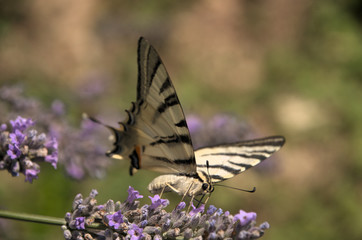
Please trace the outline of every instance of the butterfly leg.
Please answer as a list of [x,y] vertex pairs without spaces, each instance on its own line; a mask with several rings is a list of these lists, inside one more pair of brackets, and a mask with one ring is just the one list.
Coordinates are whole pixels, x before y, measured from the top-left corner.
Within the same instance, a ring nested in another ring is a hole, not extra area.
[[165,185],[162,189],[162,190],[159,196],[160,196],[161,199],[162,197],[162,196],[167,185]]
[[[202,205],[202,201],[205,196],[205,194],[203,194],[201,198],[200,199],[199,201],[198,199],[198,203],[196,207],[198,208],[200,205],[201,203]],[[197,199],[196,198],[196,200],[197,200]]]
[[206,199],[204,203],[205,207],[209,199],[211,194],[209,194]]
[[186,192],[184,193],[182,198],[181,201],[182,202],[190,190],[193,184],[192,182],[191,182]]
[[189,212],[191,207],[192,204],[193,206],[193,201],[195,196],[193,195],[192,195],[189,206],[187,212]]
[[168,183],[166,183],[161,193],[162,194],[166,187],[167,186],[168,187],[175,192],[179,194],[179,190],[178,190],[172,186]]

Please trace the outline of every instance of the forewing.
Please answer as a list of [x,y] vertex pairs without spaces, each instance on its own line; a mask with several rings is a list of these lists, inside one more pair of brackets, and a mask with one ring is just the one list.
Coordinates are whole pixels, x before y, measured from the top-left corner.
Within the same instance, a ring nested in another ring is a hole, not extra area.
[[184,114],[175,90],[164,65],[156,51],[144,38],[140,38],[138,48],[138,72],[137,101],[129,111],[129,118],[127,122],[127,127],[132,128],[137,136],[136,143],[140,145],[141,149],[141,153],[139,157],[140,164],[140,168],[147,168],[163,172],[183,172],[185,173],[196,172],[196,166],[194,153],[188,128],[186,123]]
[[269,157],[281,148],[285,142],[284,137],[278,136],[274,136],[266,138],[247,141],[231,144],[202,148],[195,151],[195,155],[197,166],[197,171],[203,173],[203,175],[209,175],[214,183],[228,179],[258,164]]

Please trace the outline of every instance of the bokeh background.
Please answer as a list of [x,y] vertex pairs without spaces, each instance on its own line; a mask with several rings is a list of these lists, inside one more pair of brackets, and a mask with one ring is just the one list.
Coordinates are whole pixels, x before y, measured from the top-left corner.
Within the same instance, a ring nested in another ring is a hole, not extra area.
[[[362,3],[358,0],[289,1],[285,0],[211,1],[124,1],[18,0],[0,2],[0,87],[16,85],[23,87],[25,95],[40,101],[48,108],[56,98],[64,103],[66,111],[64,118],[75,128],[80,126],[82,112],[88,112],[114,125],[124,116],[124,111],[134,101],[137,75],[136,54],[137,41],[140,36],[145,36],[161,55],[176,88],[186,116],[195,115],[206,121],[217,114],[230,113],[246,124],[253,136],[284,135],[288,141],[283,149],[265,164],[254,168],[226,182],[230,186],[242,188],[257,188],[256,193],[250,194],[220,187],[216,189],[209,203],[235,214],[240,209],[257,212],[259,222],[268,221],[272,228],[265,233],[264,239],[362,239],[362,233]],[[13,178],[5,171],[0,172],[0,209],[61,217],[71,209],[73,199],[77,192],[87,196],[92,189],[98,189],[99,204],[110,199],[125,200],[129,184],[147,196],[147,184],[157,173],[143,171],[132,177],[128,176],[128,162],[113,161],[102,178],[87,177],[81,180],[75,180],[67,176],[61,165],[57,171],[43,164],[39,179],[32,184],[24,183],[24,176]],[[0,219],[0,239],[63,239],[61,228],[31,223],[24,223]],[[173,204],[181,199],[174,194],[167,194]],[[1,122],[9,121],[8,116],[2,115]],[[148,203],[146,196],[141,203]]]

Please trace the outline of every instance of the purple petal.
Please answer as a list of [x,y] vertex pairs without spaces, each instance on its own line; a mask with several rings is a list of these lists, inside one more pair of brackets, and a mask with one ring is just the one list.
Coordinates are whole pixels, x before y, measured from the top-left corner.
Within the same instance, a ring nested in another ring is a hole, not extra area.
[[207,209],[207,214],[211,215],[216,212],[217,208],[213,205],[210,205],[208,211]]
[[85,228],[85,217],[78,217],[76,218],[75,219],[75,225],[76,229],[84,230]]
[[54,168],[55,169],[57,168],[58,156],[58,155],[57,151],[53,151],[51,154],[52,155],[48,155],[45,157],[45,161],[51,163],[51,164]]
[[181,210],[185,208],[186,207],[186,203],[185,202],[181,202],[177,205],[176,209],[179,210]]
[[108,218],[108,224],[109,226],[114,228],[115,229],[119,229],[121,225],[121,223],[123,223],[124,222],[122,212],[121,214],[121,210],[120,210],[113,214],[107,215],[106,216],[107,220]]
[[26,169],[25,172],[25,177],[26,175],[25,181],[27,181],[31,183],[32,183],[33,179],[37,179],[38,177],[38,175],[37,174],[41,171],[37,169]]
[[159,195],[157,194],[153,197],[149,196],[149,199],[150,197],[152,204],[148,207],[152,210],[153,210],[160,206],[167,207],[165,206],[169,205],[169,200],[167,199],[161,199]]
[[9,144],[8,147],[7,153],[11,159],[15,159],[20,157],[22,153],[20,149],[19,149],[17,145]]
[[5,124],[1,124],[0,129],[1,131],[5,131],[7,129],[7,125]]
[[192,216],[196,215],[198,213],[204,212],[205,206],[203,203],[199,208],[197,208],[192,204],[194,203],[190,203],[193,205],[191,205],[193,209],[189,212],[189,215]]
[[12,125],[14,132],[17,129],[21,131],[23,131],[27,129],[29,127],[34,125],[34,122],[30,119],[23,118],[20,116],[19,116],[15,119],[17,120],[10,120],[10,124]]
[[63,115],[65,112],[65,107],[63,102],[59,100],[54,100],[52,103],[51,108],[54,113],[58,115]]
[[127,233],[130,235],[132,240],[135,240],[142,239],[143,236],[142,232],[143,234],[143,229],[139,227],[135,224],[131,224]]
[[134,188],[130,186],[129,185],[128,194],[127,202],[132,203],[137,199],[143,198],[143,196],[139,194],[140,193],[136,190],[134,190]]
[[198,131],[202,128],[202,122],[200,118],[195,115],[190,115],[186,117],[187,124],[189,129],[190,133],[194,133]]
[[56,138],[55,137],[51,137],[44,145],[47,149],[48,148],[56,150],[58,149],[58,143]]
[[244,226],[251,222],[256,220],[256,216],[257,216],[255,212],[250,212],[248,213],[242,210],[240,210],[238,214],[234,215],[234,222],[240,221],[239,222],[241,226]]

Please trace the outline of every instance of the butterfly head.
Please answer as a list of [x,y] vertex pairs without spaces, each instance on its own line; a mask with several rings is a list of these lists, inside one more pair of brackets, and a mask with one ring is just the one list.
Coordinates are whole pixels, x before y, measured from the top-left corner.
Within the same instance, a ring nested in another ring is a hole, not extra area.
[[214,191],[214,187],[212,183],[210,182],[206,182],[202,184],[202,189],[204,192],[205,193],[212,193]]

